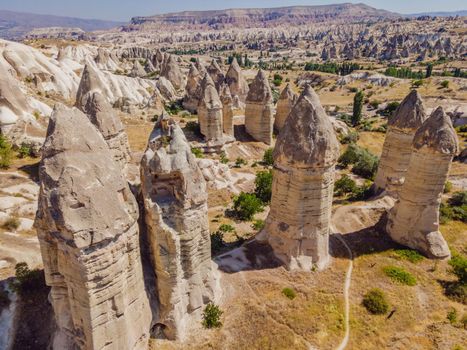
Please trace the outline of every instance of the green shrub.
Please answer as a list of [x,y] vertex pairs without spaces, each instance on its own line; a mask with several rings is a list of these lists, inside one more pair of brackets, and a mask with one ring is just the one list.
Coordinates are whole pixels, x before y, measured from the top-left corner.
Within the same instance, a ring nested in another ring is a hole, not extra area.
[[455,324],[457,321],[457,310],[455,308],[451,308],[447,314],[447,318],[451,324]]
[[242,192],[241,191],[240,195],[234,198],[234,203],[233,208],[236,215],[240,220],[251,220],[255,214],[263,210],[263,205],[262,201],[253,194]]
[[424,83],[424,81],[420,79],[421,80],[413,80],[412,82],[412,86],[413,88],[417,88],[421,87]]
[[10,216],[2,223],[1,227],[6,230],[10,231],[14,231],[18,229],[20,226],[20,220],[15,216]]
[[21,262],[15,265],[15,272],[16,280],[12,284],[13,289],[22,295],[33,292],[45,286],[45,281],[44,277],[43,272],[37,269],[30,270],[26,262]]
[[[196,135],[201,136],[202,136],[200,129],[199,123],[195,121],[190,121],[186,123],[185,128],[186,130],[190,131]],[[157,121],[157,118],[156,119]]]
[[361,186],[357,186],[356,190],[352,193],[352,195],[348,197],[348,200],[353,201],[360,201],[365,200],[371,197],[372,195],[372,190],[371,188],[373,183],[371,181],[367,181]]
[[263,156],[263,164],[269,166],[273,166],[274,162],[273,157],[273,148],[270,148],[266,150]]
[[352,124],[354,126],[356,126],[360,124],[362,117],[362,109],[363,105],[364,95],[362,91],[359,91],[355,94],[354,99],[353,105]]
[[194,154],[196,158],[203,158],[204,156],[204,154],[202,150],[198,148],[191,148],[192,153]]
[[256,174],[255,183],[255,193],[256,197],[260,199],[264,203],[269,203],[271,199],[272,193],[272,187],[273,175],[272,170],[268,170],[264,171],[261,171]]
[[259,231],[263,229],[265,225],[265,224],[264,220],[258,219],[256,220],[254,220],[253,224],[251,226],[254,230]]
[[9,168],[14,155],[11,144],[10,144],[4,136],[0,134],[0,167],[1,169],[5,169]]
[[235,163],[234,167],[237,168],[241,168],[242,165],[248,165],[248,162],[244,159],[240,157],[238,157],[235,162]]
[[18,157],[20,158],[24,158],[32,156],[33,153],[31,147],[28,145],[23,143],[19,149],[18,150]]
[[400,267],[392,266],[388,266],[383,268],[384,273],[394,281],[403,284],[410,286],[415,286],[417,283],[416,278],[411,274],[404,269]]
[[467,284],[467,259],[466,257],[462,255],[454,252],[452,257],[448,262],[451,268],[450,271],[453,274],[458,278],[458,282],[462,284]]
[[292,300],[296,297],[296,293],[295,293],[294,289],[286,287],[282,290],[282,294],[288,298],[288,299]]
[[452,197],[448,200],[447,204],[441,203],[440,208],[440,222],[445,223],[451,220],[455,220],[460,221],[467,223],[467,191],[458,192],[454,193]]
[[341,178],[336,181],[334,187],[334,193],[338,196],[340,196],[348,194],[353,193],[357,190],[357,186],[355,181],[351,179],[348,175],[344,174]]
[[180,101],[174,101],[167,105],[165,105],[165,111],[171,115],[178,115],[183,109],[182,102]]
[[452,188],[452,183],[450,181],[446,181],[443,191],[444,193],[448,193],[451,192]]
[[216,305],[212,303],[210,303],[206,305],[206,306],[203,313],[203,319],[202,323],[204,327],[208,329],[215,328],[220,328],[222,325],[220,319],[223,313],[223,311]]
[[222,224],[221,226],[220,224],[219,231],[226,233],[230,232],[234,232],[235,230],[235,229],[232,225],[228,224]]
[[382,290],[375,288],[366,293],[363,299],[362,304],[370,313],[375,314],[383,314],[387,313],[389,309],[389,305],[387,301],[384,293]]
[[394,251],[395,254],[401,258],[409,261],[413,263],[417,263],[423,260],[425,258],[418,251],[410,249],[399,249]]
[[345,136],[340,139],[341,144],[349,144],[356,143],[359,139],[359,133],[355,131],[354,132],[350,132],[349,134]]
[[446,88],[450,87],[449,86],[449,81],[447,80],[445,80],[440,83],[441,87]]
[[379,158],[367,150],[360,147],[355,144],[350,144],[347,148],[345,152],[339,157],[338,162],[339,165],[345,168],[349,166],[349,165],[353,165],[352,170],[353,173],[361,176],[368,179],[373,179],[376,173],[378,166]]
[[220,155],[220,161],[222,164],[226,164],[230,161],[229,160],[227,157],[225,152],[222,152]]

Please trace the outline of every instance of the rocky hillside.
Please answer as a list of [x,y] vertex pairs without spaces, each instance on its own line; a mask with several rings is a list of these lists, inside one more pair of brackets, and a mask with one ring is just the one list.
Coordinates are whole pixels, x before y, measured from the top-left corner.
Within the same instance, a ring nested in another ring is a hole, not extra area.
[[341,4],[316,6],[298,6],[275,8],[253,9],[233,9],[209,11],[188,11],[177,13],[172,13],[147,17],[136,17],[131,20],[131,26],[158,24],[159,25],[206,27],[214,28],[239,26],[246,27],[273,27],[282,24],[291,24],[298,25],[313,22],[325,22],[333,21],[338,22],[347,21],[374,21],[380,19],[395,18],[401,15],[383,10],[373,8],[364,4],[355,4],[345,3]]
[[109,29],[123,24],[118,22],[90,19],[86,19],[67,17],[35,14],[0,10],[0,38],[7,39],[18,39],[23,37],[27,33],[36,28],[54,27],[75,28],[79,28],[85,31],[91,31]]

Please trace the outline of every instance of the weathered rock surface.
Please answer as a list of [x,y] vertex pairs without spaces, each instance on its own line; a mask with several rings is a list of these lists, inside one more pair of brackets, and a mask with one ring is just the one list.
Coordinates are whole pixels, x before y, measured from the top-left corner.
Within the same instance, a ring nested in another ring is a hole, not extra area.
[[170,54],[166,61],[162,66],[161,75],[162,76],[169,80],[176,90],[183,89],[185,84],[184,76],[181,71],[177,61],[176,56]]
[[274,128],[278,131],[282,130],[287,118],[295,103],[298,97],[296,93],[292,89],[288,83],[281,93],[280,97],[277,103],[276,113],[274,123]]
[[208,74],[210,75],[215,85],[217,90],[219,91],[221,84],[223,84],[225,78],[224,74],[222,70],[215,59],[213,59],[210,65],[207,69]]
[[393,117],[388,120],[388,128],[378,169],[374,184],[375,190],[378,192],[384,190],[393,195],[397,195],[398,190],[404,181],[412,153],[412,144],[413,138],[416,132],[427,118],[424,106],[421,97],[415,89],[401,102]]
[[201,132],[204,136],[206,141],[219,141],[223,139],[223,106],[215,86],[209,74],[206,74],[201,84],[201,98],[198,107],[198,115],[200,128]]
[[[248,95],[249,87],[247,82],[243,75],[242,71],[235,57],[234,58],[227,72],[225,77],[225,81],[229,86],[232,97],[236,97],[241,103],[245,103],[247,95]],[[235,106],[236,108],[240,108],[242,106]]]
[[187,79],[187,83],[185,87],[185,96],[183,102],[183,107],[189,111],[193,112],[197,111],[198,105],[201,97],[198,93],[202,92],[200,86],[203,77],[194,64],[191,64]]
[[272,92],[266,75],[264,71],[260,70],[252,83],[246,100],[245,119],[245,124],[246,132],[257,141],[263,142],[269,145],[272,144],[273,120],[274,110]]
[[311,270],[315,264],[318,268],[324,268],[329,260],[329,234],[333,192],[335,165],[339,156],[339,145],[330,121],[311,87],[307,86],[292,110],[282,131],[278,137],[274,151],[274,166],[271,207],[262,236],[267,239],[274,250],[275,255],[286,264],[287,268],[291,270]]
[[151,314],[144,286],[139,246],[138,223],[138,207],[117,163],[113,161],[110,151],[102,136],[83,113],[76,109],[68,109],[59,105],[51,118],[40,167],[40,185],[39,207],[35,223],[41,247],[47,284],[52,287],[50,297],[54,309],[57,326],[53,344],[53,349],[147,349]]
[[233,112],[233,100],[231,95],[230,90],[227,84],[223,84],[220,89],[220,98],[222,103],[223,109],[223,130],[225,134],[234,137]]
[[141,78],[146,76],[147,74],[145,70],[141,64],[140,64],[139,60],[135,60],[133,66],[133,67],[129,75],[131,77],[139,77]]
[[92,124],[96,126],[104,138],[113,156],[113,158],[120,166],[123,171],[126,172],[127,165],[131,158],[128,137],[124,129],[124,127],[119,117],[114,112],[111,106],[99,92],[93,92],[86,100],[86,105],[77,107],[87,115]]
[[396,242],[414,249],[418,250],[430,258],[444,258],[449,257],[450,253],[448,245],[439,231],[439,210],[441,198],[453,156],[459,152],[457,136],[449,117],[444,113],[443,109],[439,106],[418,130],[413,139],[412,154],[404,183],[399,192],[399,199],[388,215],[387,232]]
[[164,114],[157,123],[150,137],[148,147],[141,162],[141,180],[151,254],[157,279],[157,288],[160,307],[160,324],[164,325],[163,330],[168,339],[184,339],[190,327],[199,322],[204,305],[211,301],[215,301],[217,285],[217,267],[211,262],[210,235],[208,227],[206,183],[181,128]]

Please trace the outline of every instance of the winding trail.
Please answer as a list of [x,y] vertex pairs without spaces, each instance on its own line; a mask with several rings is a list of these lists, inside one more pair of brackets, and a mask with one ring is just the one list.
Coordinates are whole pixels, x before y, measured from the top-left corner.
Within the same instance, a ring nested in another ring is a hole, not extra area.
[[346,275],[344,287],[345,311],[345,316],[344,314],[345,322],[345,335],[343,339],[339,345],[335,350],[343,350],[347,347],[350,336],[350,331],[349,318],[350,310],[349,293],[351,284],[351,280],[353,267],[353,256],[352,252],[350,248],[340,234],[336,234],[336,236],[343,245],[344,245],[348,252],[350,260]]

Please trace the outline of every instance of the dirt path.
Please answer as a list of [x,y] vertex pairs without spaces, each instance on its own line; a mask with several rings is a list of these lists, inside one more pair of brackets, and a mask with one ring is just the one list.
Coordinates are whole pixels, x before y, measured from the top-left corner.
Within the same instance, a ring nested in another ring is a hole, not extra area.
[[345,322],[345,334],[343,339],[339,345],[335,350],[343,350],[347,347],[350,336],[350,332],[349,317],[350,309],[349,294],[351,283],[351,279],[353,267],[353,256],[352,252],[350,248],[340,234],[335,236],[342,242],[348,252],[350,261],[349,262],[349,266],[347,270],[344,287],[345,311],[345,316],[344,314]]

